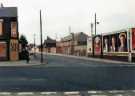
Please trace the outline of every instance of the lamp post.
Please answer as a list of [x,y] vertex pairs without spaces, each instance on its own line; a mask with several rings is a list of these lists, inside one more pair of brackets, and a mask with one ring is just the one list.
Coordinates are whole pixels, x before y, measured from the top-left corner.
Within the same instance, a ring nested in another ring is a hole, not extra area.
[[69,54],[72,55],[74,54],[74,33],[72,33],[71,28],[71,26],[69,26],[68,29],[69,33],[71,36],[70,46],[70,50]]
[[95,36],[97,32],[96,33],[97,29],[97,24],[99,24],[99,22],[97,22],[97,16],[95,12],[95,24],[94,22],[95,26]]
[[72,41],[71,46],[71,55],[74,55],[74,45],[75,47],[74,42],[74,33],[71,33],[72,38],[71,43]]
[[[95,36],[97,34],[97,24],[99,24],[99,22],[97,21],[97,16],[95,12]],[[103,57],[103,49],[102,49],[102,34],[100,38],[101,39],[101,58]],[[94,44],[94,41],[93,41],[93,44]],[[94,48],[94,45],[93,45],[93,48]],[[93,50],[95,50],[93,49]],[[94,53],[93,54],[94,54]]]
[[35,38],[36,35],[34,33],[34,58],[36,56],[35,53],[36,50],[35,49],[36,46],[35,41],[36,41]]
[[[91,29],[92,41],[92,54],[94,57],[94,35],[98,34],[97,33],[97,24],[99,24],[99,22],[97,22],[97,16],[95,12],[95,18],[94,16],[95,22],[93,23],[95,24],[91,23]],[[95,26],[95,34],[93,34],[93,25],[95,25],[94,28]]]
[[93,35],[93,28],[94,24],[92,23],[90,23],[91,31],[90,35],[91,33],[91,38]]
[[89,24],[92,26],[90,26],[91,28],[91,32],[92,44],[92,56],[94,56],[94,40],[93,37],[94,39],[93,35],[94,36],[93,32],[93,28],[94,24],[93,23]]
[[43,63],[43,46],[42,33],[42,18],[41,9],[40,11],[40,36],[41,48],[41,57],[40,62]]

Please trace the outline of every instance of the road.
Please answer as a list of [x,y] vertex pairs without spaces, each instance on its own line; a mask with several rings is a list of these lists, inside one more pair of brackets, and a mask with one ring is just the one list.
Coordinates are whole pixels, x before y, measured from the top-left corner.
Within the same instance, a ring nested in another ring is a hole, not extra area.
[[[70,57],[59,56],[49,55],[45,55],[43,59],[49,63],[36,66],[22,67],[0,67],[0,91],[10,91],[14,92],[21,91],[78,91],[97,90],[134,90],[135,88],[135,65],[127,64],[116,64],[104,62],[85,60],[72,58]],[[34,59],[37,60],[39,59]]]

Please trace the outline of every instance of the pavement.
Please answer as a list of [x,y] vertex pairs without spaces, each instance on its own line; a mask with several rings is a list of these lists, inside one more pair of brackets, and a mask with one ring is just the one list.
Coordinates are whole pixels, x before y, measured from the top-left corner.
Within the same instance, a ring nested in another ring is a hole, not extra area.
[[[83,56],[78,56],[68,55],[60,54],[46,53],[42,53],[47,56],[48,55],[59,56],[66,57],[74,59],[87,60],[91,61],[102,62],[103,64],[103,62],[107,63],[120,64],[135,64],[135,62],[131,62],[119,61],[104,59],[98,58],[94,58]],[[29,63],[26,62],[26,60],[12,61],[4,61],[2,62],[1,60],[0,65],[0,67],[16,67],[14,66],[19,67],[23,67],[27,66],[25,67],[30,66],[41,65],[43,64],[41,64],[39,59],[41,58],[39,57],[35,59],[32,55],[31,58],[31,59]],[[47,64],[47,62],[42,63],[45,64]]]
[[28,64],[25,60],[21,60],[19,61],[6,61],[0,62],[0,67],[23,67],[27,66],[25,67],[31,66],[40,65],[40,63],[38,62],[34,62],[30,61]]
[[78,56],[68,55],[62,54],[48,53],[44,53],[44,54],[57,56],[61,56],[73,58],[77,59],[86,60],[94,61],[99,62],[111,63],[118,64],[135,64],[135,62],[131,62],[123,61],[113,60],[102,58],[95,58],[84,56]]
[[0,61],[0,67],[25,67],[32,66],[36,66],[44,64],[47,64],[45,62],[41,63],[40,64],[40,60],[36,60],[32,55],[30,58],[30,60],[28,64],[26,60],[10,61]]

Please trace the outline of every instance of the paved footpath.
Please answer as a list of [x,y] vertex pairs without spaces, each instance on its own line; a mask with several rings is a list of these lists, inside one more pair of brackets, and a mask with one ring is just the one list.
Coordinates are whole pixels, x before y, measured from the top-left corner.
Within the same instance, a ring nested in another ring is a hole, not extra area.
[[39,60],[37,61],[33,59],[35,58],[31,57],[31,59],[29,63],[25,62],[27,61],[25,60],[11,61],[1,61],[0,63],[0,67],[24,67],[27,66],[25,67],[32,66],[41,65],[40,61]]
[[87,60],[99,62],[111,63],[122,64],[135,64],[135,62],[130,62],[122,61],[112,60],[99,58],[95,58],[83,56],[75,56],[71,55],[59,54],[48,53],[44,53],[44,54],[58,56],[62,56],[72,58],[78,59]]
[[[116,64],[135,64],[135,62],[126,62],[111,60],[98,58],[94,58],[81,56],[74,56],[70,55],[58,54],[46,53],[48,54],[44,53],[44,55],[48,56],[46,55],[59,56],[71,58],[74,59],[72,58],[76,59],[87,60],[99,62],[111,63]],[[32,55],[31,58],[31,59],[29,63],[26,62],[26,60],[12,61],[4,61],[0,62],[0,67],[18,67],[16,66],[21,67],[25,67],[26,66],[27,67],[28,66],[41,65],[40,60],[35,59],[37,60],[35,60]]]

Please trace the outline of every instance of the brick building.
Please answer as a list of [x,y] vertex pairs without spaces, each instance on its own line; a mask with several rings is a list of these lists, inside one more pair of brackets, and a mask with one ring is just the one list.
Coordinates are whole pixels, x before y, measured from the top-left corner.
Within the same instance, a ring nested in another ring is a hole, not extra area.
[[83,56],[86,55],[87,43],[87,37],[88,37],[85,33],[81,32],[77,33],[72,33],[69,35],[61,39],[61,44],[62,42],[61,46],[62,54],[73,55]]
[[18,53],[19,49],[18,51],[19,47],[18,36],[19,36],[18,29],[18,24],[17,9],[16,7],[1,7],[0,10],[0,60],[13,60],[11,61],[18,60],[19,58],[19,51]]
[[56,53],[56,40],[51,39],[53,38],[48,37],[46,38],[48,39],[44,40],[44,45],[43,43],[44,48],[43,46],[43,51],[49,53]]
[[56,53],[63,53],[63,46],[62,48],[63,44],[61,41],[57,41],[56,44]]

